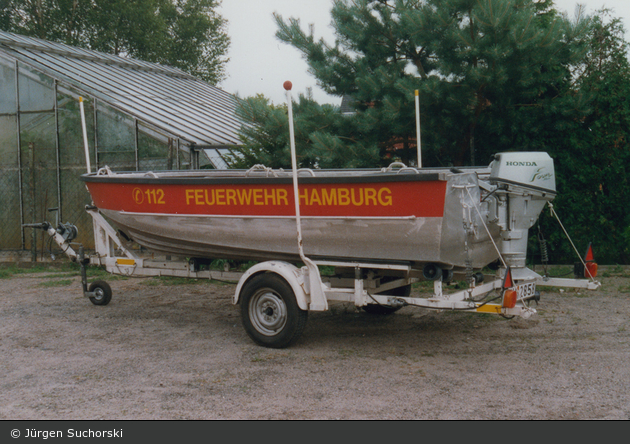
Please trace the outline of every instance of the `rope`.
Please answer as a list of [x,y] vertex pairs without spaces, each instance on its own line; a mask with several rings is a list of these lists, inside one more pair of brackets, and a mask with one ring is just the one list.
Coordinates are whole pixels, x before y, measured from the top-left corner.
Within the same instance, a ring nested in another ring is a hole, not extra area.
[[548,253],[548,248],[546,239],[545,239],[540,226],[540,223],[538,223],[538,234],[537,236],[539,243],[541,259],[543,266],[545,274],[547,274],[548,264],[549,260]]
[[587,268],[585,263],[581,256],[570,237],[561,221],[560,220],[558,215],[555,211],[552,204],[548,201],[549,208],[550,206],[551,213],[557,220],[570,243],[579,259],[583,266],[586,272],[594,283],[595,282],[594,278],[590,272]]
[[489,231],[489,230],[483,219],[483,217],[480,212],[475,202],[475,200],[470,193],[470,191],[467,187],[466,190],[473,203],[473,206],[477,212],[484,227],[492,243],[498,254],[500,259],[503,264],[504,268],[507,268],[507,265],[500,252],[492,236]]

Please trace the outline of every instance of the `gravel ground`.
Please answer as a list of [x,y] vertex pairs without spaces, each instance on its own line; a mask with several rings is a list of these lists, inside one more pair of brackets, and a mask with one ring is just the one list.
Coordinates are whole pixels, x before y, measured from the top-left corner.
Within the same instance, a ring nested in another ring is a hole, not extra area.
[[543,291],[537,315],[528,320],[452,312],[439,312],[407,307],[390,316],[369,315],[348,304],[333,305],[328,312],[310,313],[304,336],[290,348],[278,350],[256,346],[242,329],[239,309],[231,303],[235,285],[223,283],[108,277],[115,296],[108,306],[95,306],[83,297],[77,272],[4,273],[0,288],[0,420],[183,419],[399,419],[470,420],[474,419],[627,420],[630,415],[630,267],[600,267],[601,290]]

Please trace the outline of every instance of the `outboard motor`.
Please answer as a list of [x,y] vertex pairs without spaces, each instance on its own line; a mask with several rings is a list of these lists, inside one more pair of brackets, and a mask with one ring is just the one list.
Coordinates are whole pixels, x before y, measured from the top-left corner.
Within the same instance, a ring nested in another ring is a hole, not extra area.
[[490,165],[491,169],[489,183],[497,188],[488,196],[490,217],[496,221],[501,230],[501,239],[499,246],[502,255],[508,266],[517,268],[526,266],[526,258],[528,238],[528,230],[534,225],[546,203],[552,201],[556,195],[555,176],[553,160],[546,152],[509,152],[496,154]]

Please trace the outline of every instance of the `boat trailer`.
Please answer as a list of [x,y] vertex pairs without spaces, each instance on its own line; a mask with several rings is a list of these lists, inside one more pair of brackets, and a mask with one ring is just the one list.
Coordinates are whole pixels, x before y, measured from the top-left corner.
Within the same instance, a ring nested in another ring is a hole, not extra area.
[[[95,207],[87,205],[86,210],[93,220],[95,252],[86,256],[83,245],[73,243],[78,229],[70,224],[60,224],[56,227],[47,222],[23,226],[44,230],[69,258],[80,265],[83,294],[95,305],[108,305],[112,297],[112,289],[105,280],[87,281],[87,265],[99,266],[112,274],[133,277],[174,277],[238,282],[232,303],[240,304],[243,324],[248,335],[259,345],[275,348],[285,348],[299,338],[304,329],[308,311],[327,311],[330,301],[351,303],[369,313],[387,315],[407,306],[438,310],[470,312],[528,319],[535,314],[540,295],[537,285],[595,290],[602,285],[595,279],[597,270],[590,246],[587,255],[575,268],[584,274],[583,278],[558,278],[543,276],[525,267],[499,266],[493,275],[484,275],[478,272],[458,275],[434,265],[418,269],[406,264],[331,260],[311,260],[305,257],[302,266],[283,261],[272,260],[258,263],[244,272],[204,269],[199,260],[193,259],[159,260],[141,257],[133,247],[133,243],[120,235]],[[433,282],[433,292],[427,298],[410,295],[412,283],[428,280]],[[464,279],[469,287],[458,291],[447,291],[448,284]],[[336,270],[332,275],[321,275],[320,267]]]

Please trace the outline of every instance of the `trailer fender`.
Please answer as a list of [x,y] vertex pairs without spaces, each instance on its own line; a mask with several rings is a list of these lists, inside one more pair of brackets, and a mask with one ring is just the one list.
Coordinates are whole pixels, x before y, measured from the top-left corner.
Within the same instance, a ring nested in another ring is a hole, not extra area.
[[299,307],[303,310],[309,310],[309,299],[305,291],[305,282],[303,270],[289,263],[282,261],[267,261],[255,265],[247,270],[240,279],[236,288],[233,303],[237,304],[239,303],[241,291],[246,282],[252,277],[262,273],[274,273],[282,277],[291,287],[295,295]]

